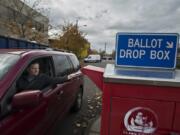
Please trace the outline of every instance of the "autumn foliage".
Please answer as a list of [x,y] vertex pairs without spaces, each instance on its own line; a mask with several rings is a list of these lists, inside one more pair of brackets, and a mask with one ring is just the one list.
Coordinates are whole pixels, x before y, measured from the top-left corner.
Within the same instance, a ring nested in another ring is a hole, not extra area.
[[55,40],[53,41],[55,42],[51,42],[52,47],[60,49],[62,49],[70,51],[76,54],[78,58],[82,58],[83,57],[82,54],[86,51],[88,52],[89,47],[90,47],[89,43],[85,37],[85,36],[81,31],[80,32],[78,27],[77,24],[73,24],[71,23],[69,24],[68,24],[64,26],[63,26],[62,30],[62,34]]
[[[6,12],[6,16],[4,16],[4,19],[1,19],[0,25],[3,26],[6,32],[5,35],[7,36],[19,38],[27,40],[34,41],[41,43],[47,43],[48,39],[47,33],[47,29],[45,32],[44,24],[41,24],[41,22],[38,22],[34,19],[43,16],[42,14],[41,16],[41,12],[38,12],[37,9],[39,5],[41,0],[35,0],[34,2],[30,2],[32,3],[31,7],[30,5],[27,5],[28,1],[29,0],[11,0],[7,1],[5,0],[1,0],[0,3],[0,4],[4,5],[2,4],[9,1],[8,5],[9,4]],[[38,26],[42,29],[37,29],[36,26]],[[47,21],[47,26],[48,24],[48,18],[44,21]],[[43,26],[42,28],[40,27]]]

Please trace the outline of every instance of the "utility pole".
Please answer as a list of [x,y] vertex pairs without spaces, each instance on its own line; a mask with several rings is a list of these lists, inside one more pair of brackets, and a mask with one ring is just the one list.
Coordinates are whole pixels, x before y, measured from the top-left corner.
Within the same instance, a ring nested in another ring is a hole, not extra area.
[[78,18],[76,21],[76,26],[78,29]]
[[105,41],[105,49],[104,50],[106,55],[106,47],[107,43]]

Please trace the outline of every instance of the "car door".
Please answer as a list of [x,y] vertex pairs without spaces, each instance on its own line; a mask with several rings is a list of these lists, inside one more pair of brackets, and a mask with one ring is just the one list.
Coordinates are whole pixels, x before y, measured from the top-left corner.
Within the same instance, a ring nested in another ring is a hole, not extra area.
[[[42,128],[48,130],[47,134],[50,134],[50,127],[52,127],[59,117],[59,111],[62,110],[63,110],[63,98],[62,100],[63,92],[63,88],[64,86],[62,82],[61,84],[57,84],[52,86],[49,86],[44,89],[43,90],[44,100],[46,101],[47,105],[46,112],[47,112],[45,117],[44,124]],[[41,67],[43,67],[43,72],[44,70],[45,74],[51,76],[51,78],[56,77],[55,74],[55,67],[52,56],[48,58],[44,59],[41,63],[42,64]],[[41,134],[43,133],[39,133],[37,134]]]
[[[12,102],[10,102],[10,98],[15,94],[16,88],[16,84],[14,83],[11,87],[6,94],[6,95],[0,103],[4,106],[0,109],[7,110],[6,116],[5,114],[1,119],[0,124],[0,134],[3,135],[10,135],[14,134],[21,135],[42,135],[48,131],[50,126],[53,124],[58,116],[58,113],[57,108],[59,108],[60,101],[59,99],[60,89],[56,87],[48,87],[44,90],[43,91],[43,97],[39,104],[36,106],[24,108],[16,110],[13,110],[11,107]],[[53,71],[52,61],[51,57],[46,57],[44,58],[43,57],[36,59],[32,59],[38,61],[42,64],[41,67],[46,68],[48,69],[44,69],[43,70],[52,75]],[[50,65],[43,65],[43,63],[46,63]]]
[[[62,115],[66,112],[68,111],[72,104],[71,102],[72,96],[73,92],[72,94],[73,84],[72,86],[73,80],[69,80],[67,81],[62,84],[58,84],[59,88],[63,90],[63,91],[59,93],[63,93],[61,95],[61,102],[62,100],[63,104],[60,103],[60,106],[59,111],[60,115]],[[67,56],[62,54],[60,55],[56,55],[53,57],[56,71],[56,77],[65,76],[66,76],[72,73],[72,66],[69,62],[67,57],[65,57]]]
[[73,77],[71,81],[73,82],[71,84],[73,88],[71,92],[72,96],[71,102],[73,102],[73,99],[74,101],[76,97],[78,92],[79,91],[83,81],[82,74],[80,70],[80,65],[78,60],[76,56],[74,55],[70,55],[68,56],[69,60],[69,61],[73,67],[73,72],[72,72],[74,77]]
[[0,129],[0,134],[3,135],[10,135],[14,134],[21,135],[25,135],[29,134],[31,135],[35,135],[38,130],[39,132],[40,127],[41,127],[46,116],[47,111],[47,103],[43,100],[36,106],[28,107],[24,107],[16,109],[15,110],[12,106],[12,98],[16,93],[16,83],[14,82],[11,87],[7,90],[7,92],[1,101],[1,110]]
[[46,103],[42,101],[39,105],[35,107],[31,107],[24,109],[16,110],[15,112],[11,112],[2,118],[0,124],[0,129],[1,135],[10,135],[14,134],[21,135],[37,135],[37,132],[41,132],[39,130],[42,126],[46,113],[46,107],[47,107]]

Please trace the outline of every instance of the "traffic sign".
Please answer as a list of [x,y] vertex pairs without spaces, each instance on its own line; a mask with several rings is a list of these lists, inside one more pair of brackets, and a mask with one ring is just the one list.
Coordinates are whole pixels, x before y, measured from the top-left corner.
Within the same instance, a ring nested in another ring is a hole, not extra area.
[[130,67],[151,68],[155,68],[174,69],[176,66],[177,46],[178,46],[179,40],[179,35],[175,33],[117,33],[116,38],[116,66],[126,67]]

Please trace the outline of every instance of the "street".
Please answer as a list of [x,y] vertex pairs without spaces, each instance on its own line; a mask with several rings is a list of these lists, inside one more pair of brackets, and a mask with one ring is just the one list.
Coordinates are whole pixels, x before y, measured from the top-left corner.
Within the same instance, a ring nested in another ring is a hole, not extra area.
[[[101,110],[101,92],[91,80],[85,76],[84,79],[84,90],[83,101],[83,105],[81,111],[75,114],[74,114],[70,112],[63,120],[59,120],[56,124],[53,130],[53,135],[85,135],[89,126],[90,126],[93,120],[100,114]],[[103,61],[100,63],[84,63],[83,66],[90,65],[96,66],[99,67],[105,67],[107,63],[114,63],[114,61]]]

